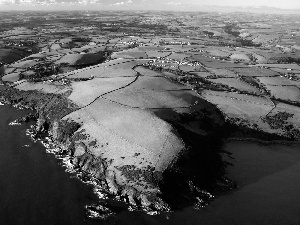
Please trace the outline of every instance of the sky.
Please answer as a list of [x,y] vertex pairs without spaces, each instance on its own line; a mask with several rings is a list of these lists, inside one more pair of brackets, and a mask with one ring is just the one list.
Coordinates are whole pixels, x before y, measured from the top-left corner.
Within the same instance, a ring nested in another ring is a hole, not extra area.
[[183,8],[189,9],[187,8],[195,9],[204,5],[227,6],[240,6],[244,7],[251,6],[257,7],[262,6],[275,7],[287,9],[300,9],[300,0],[0,0],[0,10],[26,10],[31,9],[35,10],[44,9],[89,9],[100,10],[117,9],[122,10],[127,9],[158,10],[156,9],[169,10],[179,10]]

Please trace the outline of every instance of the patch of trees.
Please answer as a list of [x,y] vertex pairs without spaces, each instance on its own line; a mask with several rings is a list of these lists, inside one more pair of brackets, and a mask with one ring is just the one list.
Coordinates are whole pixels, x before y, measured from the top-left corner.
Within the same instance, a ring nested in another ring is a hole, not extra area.
[[262,117],[263,121],[268,123],[272,129],[280,129],[284,131],[285,133],[285,135],[294,140],[299,140],[300,138],[300,130],[292,124],[288,122],[287,123],[287,119],[293,117],[294,114],[293,114],[286,112],[279,112],[271,116],[267,116],[263,118]]
[[236,37],[239,37],[240,33],[237,29],[238,29],[237,25],[233,24],[229,24],[231,25],[227,25],[224,27],[224,31],[227,33]]
[[295,64],[300,64],[300,58],[288,57],[276,57],[278,58],[274,57],[276,58],[272,58],[270,59],[275,60],[279,63],[288,64],[297,63]]

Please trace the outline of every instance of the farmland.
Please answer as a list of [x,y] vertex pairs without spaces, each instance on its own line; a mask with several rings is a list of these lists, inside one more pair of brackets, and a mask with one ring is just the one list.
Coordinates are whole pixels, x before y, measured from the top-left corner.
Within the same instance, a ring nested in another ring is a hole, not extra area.
[[[94,177],[107,193],[124,199],[130,205],[146,211],[157,210],[168,211],[169,207],[161,198],[161,187],[176,192],[176,197],[164,196],[166,202],[175,205],[182,200],[194,204],[195,197],[208,200],[210,195],[195,190],[219,190],[213,186],[217,183],[230,188],[230,184],[224,182],[224,170],[219,152],[209,147],[242,129],[258,134],[273,134],[269,137],[293,140],[300,140],[300,121],[299,117],[300,103],[300,47],[299,17],[292,16],[268,15],[267,19],[248,13],[219,14],[215,13],[184,13],[172,14],[161,12],[116,12],[48,12],[44,15],[32,13],[28,14],[8,13],[0,15],[0,23],[6,16],[17,22],[26,21],[22,25],[6,26],[0,37],[0,67],[1,101],[37,110],[38,117],[36,128],[37,135],[46,131],[71,159],[72,165],[90,177]],[[179,195],[182,186],[189,193],[188,197]],[[33,16],[46,18],[43,22],[34,22]],[[176,184],[164,181],[176,177]],[[209,171],[199,164],[214,168]],[[80,15],[80,20],[69,19]]]

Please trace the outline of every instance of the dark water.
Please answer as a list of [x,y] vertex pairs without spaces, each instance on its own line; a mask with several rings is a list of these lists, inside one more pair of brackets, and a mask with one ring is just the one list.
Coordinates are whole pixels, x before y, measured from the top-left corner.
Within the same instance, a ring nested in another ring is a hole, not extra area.
[[9,122],[25,114],[23,111],[7,106],[0,106],[0,206],[0,225],[10,224],[14,225],[57,224],[96,224],[89,221],[85,221],[84,212],[84,205],[92,203],[98,200],[92,191],[92,187],[85,185],[76,179],[71,179],[69,174],[59,165],[59,161],[53,155],[45,153],[44,147],[38,143],[33,143],[25,133],[30,124],[18,126],[8,126]]
[[222,225],[247,224],[245,225],[283,224],[287,225],[300,224],[300,145],[287,146],[283,145],[262,145],[251,142],[228,142],[225,149],[233,154],[234,159],[223,158],[235,164],[228,169],[228,177],[236,181],[240,185],[238,189],[227,193],[217,198],[207,207],[200,210],[196,210],[190,207],[180,211],[153,216],[148,215],[143,212],[131,212],[119,207],[118,213],[106,221],[92,220],[85,217],[85,205],[99,202],[91,186],[82,183],[64,171],[63,167],[59,165],[60,161],[51,154],[46,154],[44,146],[38,143],[34,143],[24,134],[29,124],[18,126],[8,126],[9,122],[25,114],[25,112],[8,106],[0,106],[0,224],[27,225],[44,224],[101,224],[160,225],[164,224],[187,225],[211,224]]
[[238,189],[227,193],[217,198],[207,207],[200,211],[196,211],[191,208],[186,209],[173,215],[169,224],[191,224],[236,225],[300,225],[300,144],[296,144],[292,146],[278,145],[261,145],[257,143],[237,141],[233,141],[226,144],[226,150],[233,153],[234,160],[225,159],[235,164],[228,169],[228,177],[236,181],[240,185]]

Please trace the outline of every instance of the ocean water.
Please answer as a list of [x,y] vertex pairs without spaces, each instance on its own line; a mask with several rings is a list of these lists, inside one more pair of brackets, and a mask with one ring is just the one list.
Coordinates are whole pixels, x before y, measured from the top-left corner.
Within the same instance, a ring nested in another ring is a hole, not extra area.
[[106,200],[108,206],[116,213],[106,220],[94,220],[86,217],[85,205],[96,204],[100,201],[93,191],[93,187],[83,183],[72,174],[65,172],[61,160],[55,158],[53,154],[47,154],[44,146],[39,143],[35,143],[25,134],[31,123],[13,126],[7,125],[13,120],[26,114],[26,110],[19,110],[9,106],[0,106],[0,225],[38,225],[75,224],[158,225],[168,224],[173,225],[198,225],[203,224],[228,225],[241,224],[254,225],[275,224],[300,225],[300,145],[264,145],[253,142],[229,141],[224,149],[232,153],[232,159],[224,155],[224,160],[234,164],[228,168],[228,177],[236,181],[238,185],[237,189],[224,193],[211,202],[207,207],[199,210],[189,207],[178,211],[151,216],[141,211],[128,211],[127,206],[112,200]]
[[26,114],[26,110],[18,110],[12,107],[0,105],[0,225],[21,225],[72,224],[96,224],[95,221],[86,220],[84,206],[96,202],[97,198],[94,194],[91,186],[85,185],[77,179],[71,178],[71,175],[65,172],[63,167],[59,165],[60,161],[51,154],[47,154],[43,145],[39,143],[35,143],[26,135],[26,131],[29,127],[29,123],[21,125],[9,126],[10,122]]
[[197,211],[189,207],[180,212],[174,213],[167,224],[194,225],[204,224],[217,225],[291,225],[300,225],[300,144],[286,145],[279,144],[263,145],[255,142],[243,141],[231,141],[226,144],[225,149],[232,153],[233,160],[226,157],[223,159],[234,164],[228,168],[228,177],[237,182],[238,189],[225,193],[218,197],[208,206],[202,210]]

